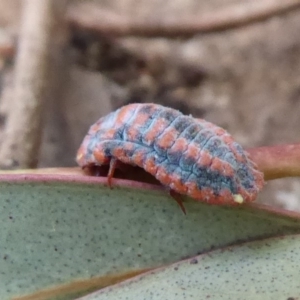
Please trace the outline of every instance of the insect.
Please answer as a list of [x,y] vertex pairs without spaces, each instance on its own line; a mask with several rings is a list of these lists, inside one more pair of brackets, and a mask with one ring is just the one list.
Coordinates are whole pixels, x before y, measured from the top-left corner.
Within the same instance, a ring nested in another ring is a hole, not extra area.
[[213,204],[239,204],[255,200],[256,196],[263,185],[263,175],[242,148],[227,131],[207,121],[187,116],[174,109],[155,104],[150,103],[146,104],[129,104],[99,119],[95,124],[91,126],[77,153],[77,161],[80,166],[87,168],[109,165],[108,183],[111,187],[114,172],[119,162],[140,167],[155,177],[161,184],[169,189],[171,194],[179,204],[184,212],[184,208],[178,195],[183,194],[188,195],[196,200]]

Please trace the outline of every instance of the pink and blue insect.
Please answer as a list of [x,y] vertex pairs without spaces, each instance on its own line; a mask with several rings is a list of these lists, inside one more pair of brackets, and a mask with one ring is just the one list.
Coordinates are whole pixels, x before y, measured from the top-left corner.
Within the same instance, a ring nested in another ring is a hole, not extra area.
[[176,195],[181,194],[187,195],[196,200],[213,204],[238,204],[255,200],[264,183],[263,175],[258,169],[247,153],[232,137],[227,131],[207,121],[187,116],[174,109],[155,104],[133,104],[127,105],[99,119],[89,130],[78,151],[77,161],[80,166],[87,168],[109,165],[108,182],[110,186],[118,162],[140,167],[152,175],[164,186],[168,188],[179,203],[180,201]]

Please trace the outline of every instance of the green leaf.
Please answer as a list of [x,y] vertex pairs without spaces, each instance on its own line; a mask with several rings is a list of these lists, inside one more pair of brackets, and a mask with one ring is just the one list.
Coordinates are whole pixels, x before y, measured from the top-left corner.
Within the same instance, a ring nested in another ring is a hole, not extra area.
[[110,189],[105,185],[106,179],[84,176],[43,175],[35,174],[0,175],[0,224],[1,228],[0,243],[0,299],[6,300],[16,297],[25,297],[19,299],[57,299],[59,295],[67,295],[58,299],[73,299],[77,295],[110,283],[103,284],[108,275],[113,277],[124,276],[129,272],[137,272],[175,262],[209,250],[243,241],[266,237],[296,233],[300,233],[300,215],[269,211],[265,209],[246,206],[232,208],[211,206],[188,199],[185,203],[187,215],[183,214],[174,200],[163,190],[153,186],[125,181],[114,180],[114,189]]
[[236,299],[251,300],[298,299],[300,292],[300,235],[281,238],[272,238],[261,241],[250,242],[241,245],[214,251],[145,274],[82,298],[80,300],[143,299],[160,300],[164,299],[183,300],[194,299],[229,300]]

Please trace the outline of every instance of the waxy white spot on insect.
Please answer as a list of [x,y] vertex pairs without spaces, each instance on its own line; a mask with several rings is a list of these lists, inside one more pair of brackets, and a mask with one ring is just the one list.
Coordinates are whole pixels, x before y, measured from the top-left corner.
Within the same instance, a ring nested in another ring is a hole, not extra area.
[[235,194],[237,195],[233,195],[233,198],[236,203],[242,204],[244,201],[243,197],[239,194]]
[[79,160],[83,157],[83,153],[79,153],[76,158],[78,160]]

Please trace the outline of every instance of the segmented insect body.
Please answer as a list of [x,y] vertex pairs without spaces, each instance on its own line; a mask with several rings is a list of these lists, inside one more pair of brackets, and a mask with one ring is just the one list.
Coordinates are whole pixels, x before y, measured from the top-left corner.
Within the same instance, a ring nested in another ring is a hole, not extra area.
[[[202,119],[196,119],[190,116],[186,116],[176,110],[155,104],[131,104],[121,108],[98,120],[90,129],[78,151],[77,161],[80,166],[87,167],[106,165],[110,164],[112,160],[140,167],[154,176],[165,186],[171,190],[181,194],[186,194],[197,200],[214,204],[233,204],[253,201],[263,185],[263,176],[239,144],[223,129]],[[111,166],[110,177],[112,177],[114,168]]]

